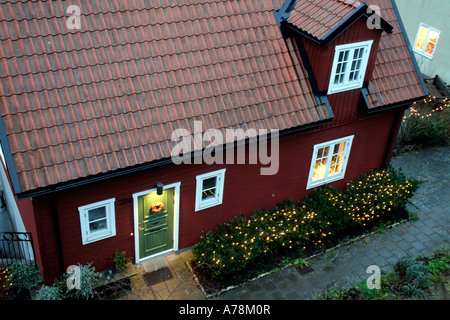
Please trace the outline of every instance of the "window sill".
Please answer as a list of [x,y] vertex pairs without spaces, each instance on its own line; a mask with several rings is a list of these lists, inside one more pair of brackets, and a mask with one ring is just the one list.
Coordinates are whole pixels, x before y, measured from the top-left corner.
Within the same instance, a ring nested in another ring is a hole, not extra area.
[[342,180],[345,177],[343,176],[338,176],[340,177],[335,177],[325,180],[310,182],[307,185],[306,190],[312,189],[315,188],[328,184],[332,183],[336,181]]
[[349,91],[357,89],[361,89],[363,85],[361,84],[357,84],[359,85],[345,86],[345,87],[328,90],[327,95]]
[[94,237],[91,236],[91,237],[88,236],[83,243],[83,245],[85,245],[97,242],[108,238],[116,236],[115,235],[115,233],[109,232],[105,233],[107,234],[98,235]]
[[198,207],[196,206],[195,210],[196,212],[207,209],[212,207],[217,206],[222,204],[223,203],[217,200],[215,202],[205,203],[199,205]]
[[413,48],[413,51],[418,54],[420,54],[420,55],[429,59],[432,60],[433,56],[434,55],[430,55],[426,53],[425,53],[422,51],[416,50],[418,49]]

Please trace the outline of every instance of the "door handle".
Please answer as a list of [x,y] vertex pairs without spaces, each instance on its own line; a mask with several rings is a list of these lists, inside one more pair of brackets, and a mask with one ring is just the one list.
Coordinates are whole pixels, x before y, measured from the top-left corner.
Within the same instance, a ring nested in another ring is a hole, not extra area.
[[146,229],[143,227],[141,227],[141,223],[139,223],[139,230],[142,231]]

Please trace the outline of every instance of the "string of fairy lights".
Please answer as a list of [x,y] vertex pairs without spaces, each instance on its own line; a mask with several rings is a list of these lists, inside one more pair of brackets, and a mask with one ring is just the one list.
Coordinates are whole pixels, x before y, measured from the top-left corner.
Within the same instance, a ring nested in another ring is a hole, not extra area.
[[8,290],[13,286],[12,277],[12,276],[9,272],[8,268],[4,269],[0,267],[0,300],[8,298],[9,294]]
[[343,213],[351,216],[352,220],[364,226],[369,222],[392,210],[395,206],[393,199],[397,198],[406,199],[409,195],[414,183],[414,179],[407,180],[404,185],[400,185],[393,183],[387,171],[374,173],[368,180],[353,183],[355,197],[346,198],[342,192],[335,196],[331,195],[329,199],[332,205],[339,208]]
[[[333,220],[327,221],[327,214],[320,214],[303,203],[302,205],[262,211],[250,217],[241,216],[220,226],[216,232],[209,231],[201,236],[194,249],[199,264],[205,263],[216,269],[218,273],[223,272],[224,268],[234,266],[238,268],[247,264],[255,256],[266,253],[280,246],[291,249],[296,248],[306,249],[305,243],[309,243],[319,247],[328,238],[334,235]],[[357,225],[365,226],[370,222],[395,209],[403,199],[408,199],[417,182],[412,179],[398,184],[386,169],[378,172],[374,172],[359,180],[348,182],[347,188],[350,192],[327,191],[325,195],[327,199],[327,205],[337,208],[343,215],[347,215],[351,221]]]
[[413,103],[409,109],[409,114],[404,116],[402,122],[404,123],[410,118],[417,117],[423,119],[431,117],[438,113],[448,109],[450,102],[450,97],[441,98],[434,96],[429,95],[424,99]]

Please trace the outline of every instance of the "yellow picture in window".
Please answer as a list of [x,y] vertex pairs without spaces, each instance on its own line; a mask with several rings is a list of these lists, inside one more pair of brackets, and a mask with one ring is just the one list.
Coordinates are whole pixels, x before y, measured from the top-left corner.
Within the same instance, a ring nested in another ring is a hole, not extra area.
[[423,50],[424,45],[426,40],[429,29],[423,26],[420,26],[419,32],[417,38],[415,46],[415,48],[419,50]]
[[432,55],[434,51],[435,45],[436,44],[439,33],[437,31],[433,30],[432,29],[429,33],[428,41],[427,46],[425,50],[426,53]]

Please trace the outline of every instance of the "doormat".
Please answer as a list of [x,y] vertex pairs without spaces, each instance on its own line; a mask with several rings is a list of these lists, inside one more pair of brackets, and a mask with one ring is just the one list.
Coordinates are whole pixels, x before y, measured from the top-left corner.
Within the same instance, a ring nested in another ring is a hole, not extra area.
[[152,286],[159,283],[173,278],[173,276],[169,268],[167,267],[163,267],[163,268],[147,273],[146,272],[143,276],[148,286]]

